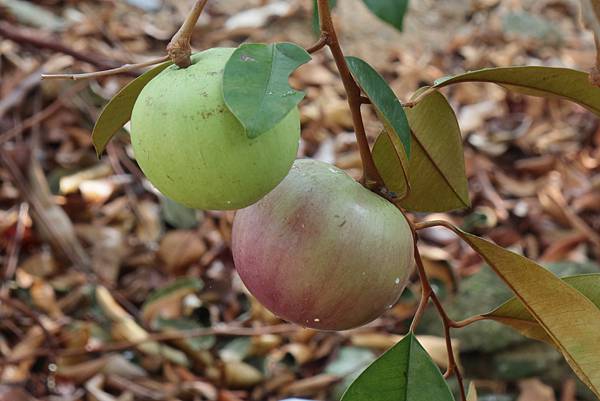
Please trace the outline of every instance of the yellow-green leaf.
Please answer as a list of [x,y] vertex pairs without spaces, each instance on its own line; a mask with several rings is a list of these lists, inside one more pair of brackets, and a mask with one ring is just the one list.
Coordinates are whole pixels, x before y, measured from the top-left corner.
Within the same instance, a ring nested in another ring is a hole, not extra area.
[[387,188],[399,197],[406,192],[406,174],[410,185],[410,192],[398,203],[404,208],[412,211],[431,212],[441,212],[470,206],[461,135],[456,116],[444,96],[438,92],[433,92],[426,96],[413,108],[405,108],[411,131],[411,143],[412,155],[409,161],[405,159],[404,154],[397,151],[400,146],[397,139],[384,133],[378,137],[373,149],[373,158]]
[[97,120],[92,133],[92,141],[95,147],[97,155],[101,155],[110,139],[130,120],[133,107],[138,96],[147,83],[155,77],[162,71],[173,63],[171,62],[166,62],[156,66],[130,82],[114,96],[104,108]]
[[[518,298],[512,298],[492,311],[484,315],[486,318],[498,321],[511,327],[527,337],[546,342],[552,345],[556,345],[540,325]],[[566,283],[577,290],[600,308],[600,272],[593,274],[584,274],[560,278]]]
[[442,78],[436,81],[434,87],[439,88],[452,84],[464,82],[489,82],[498,84],[507,88],[524,94],[536,96],[555,96],[567,99],[580,104],[596,114],[600,115],[600,88],[589,84],[588,73],[566,68],[538,66],[518,66],[512,67],[488,68],[464,73],[455,76]]
[[[372,150],[372,154],[374,162],[378,171],[382,177],[387,188],[397,199],[404,199],[409,192],[410,182],[407,172],[409,163],[399,138],[384,128],[378,137]],[[413,161],[421,149],[415,147],[413,142]]]
[[501,279],[505,281],[528,311],[537,321],[556,345],[577,375],[596,395],[600,397],[600,309],[590,300],[577,290],[557,277],[545,268],[522,256],[504,249],[488,241],[456,229],[457,233],[477,251],[495,271]]

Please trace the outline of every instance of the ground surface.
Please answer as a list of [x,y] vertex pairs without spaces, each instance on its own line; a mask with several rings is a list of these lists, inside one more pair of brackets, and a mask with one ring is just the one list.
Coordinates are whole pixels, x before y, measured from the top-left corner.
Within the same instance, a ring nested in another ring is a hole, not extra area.
[[[405,334],[416,304],[417,284],[388,313],[367,327],[344,333],[319,333],[280,322],[243,292],[228,250],[233,213],[194,212],[165,201],[144,179],[134,161],[126,134],[116,139],[100,161],[95,157],[89,134],[102,105],[132,77],[122,76],[81,83],[60,81],[40,82],[40,72],[92,71],[161,55],[167,42],[182,21],[190,1],[160,0],[78,1],[45,0],[36,2],[0,0],[0,333],[0,401],[46,400],[278,400],[293,395],[322,400],[337,400],[348,378]],[[461,122],[473,208],[439,216],[550,266],[558,273],[596,272],[600,242],[600,131],[597,118],[574,104],[510,94],[495,86],[468,84],[445,91]],[[581,27],[576,1],[473,0],[469,1],[412,1],[404,33],[398,33],[369,14],[359,0],[341,0],[335,16],[346,53],[360,56],[377,66],[403,101],[415,90],[441,76],[484,67],[531,64],[558,65],[588,70],[595,60],[592,36]],[[457,334],[466,373],[491,400],[543,401],[589,399],[554,352],[497,326],[483,324]],[[301,154],[337,164],[357,177],[361,167],[341,86],[328,55],[322,52],[293,76],[292,84],[308,93],[301,106],[303,128]],[[423,252],[429,269],[456,318],[487,311],[510,295],[468,248],[442,230],[424,232]],[[262,23],[255,18],[239,19],[242,12],[268,2],[224,0],[210,4],[194,35],[194,47],[235,46],[243,41],[294,41],[307,47],[316,39],[310,29],[310,1],[289,1],[287,12]],[[447,358],[434,314],[424,318],[421,339],[442,368]],[[170,335],[188,329],[206,330],[206,337],[138,343],[150,334]],[[370,111],[365,115],[369,134],[374,139],[380,126]],[[98,352],[85,353],[87,345]]]

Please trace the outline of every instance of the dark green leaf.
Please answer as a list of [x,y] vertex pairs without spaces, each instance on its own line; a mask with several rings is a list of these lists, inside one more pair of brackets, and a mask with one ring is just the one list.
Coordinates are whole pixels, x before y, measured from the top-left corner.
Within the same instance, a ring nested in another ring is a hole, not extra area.
[[403,31],[403,20],[408,7],[409,0],[362,0],[365,4],[378,18],[394,27],[399,31]]
[[301,47],[290,43],[278,43],[276,44],[244,44],[235,50],[225,66],[223,81],[223,93],[225,102],[227,106],[245,128],[248,137],[254,138],[270,130],[292,110],[304,98],[304,93],[291,88],[288,81],[289,75],[298,67],[311,59],[310,55]]
[[352,74],[365,93],[371,101],[384,125],[387,132],[393,133],[397,135],[403,145],[407,156],[410,158],[410,151],[411,139],[410,130],[406,115],[399,101],[392,90],[382,76],[366,62],[356,57],[346,57],[347,62]]
[[[313,7],[312,26],[313,32],[318,33],[320,32],[319,21],[319,14],[318,9],[317,0],[313,0]],[[337,4],[337,0],[328,0],[329,8],[331,9],[335,8]]]
[[130,82],[114,96],[104,108],[97,120],[92,133],[92,141],[96,150],[97,156],[101,155],[110,139],[130,120],[133,107],[139,94],[146,85],[150,81],[166,68],[172,64],[172,62],[166,62],[156,66]]
[[548,270],[528,259],[476,236],[456,229],[457,233],[476,250],[513,291],[528,311],[545,331],[581,380],[598,396],[600,395],[600,309],[580,292],[554,275]]
[[342,401],[429,401],[433,400],[440,401],[453,401],[454,399],[450,390],[440,371],[412,333],[408,335],[374,362],[355,380],[343,396]]
[[[535,339],[554,345],[552,340],[519,299],[515,297],[513,297],[491,312],[484,315],[485,317],[500,322],[509,326],[526,336]],[[565,282],[577,290],[600,308],[600,274],[583,274],[560,278]]]
[[465,73],[450,77],[441,78],[435,82],[435,88],[440,88],[452,84],[466,82],[486,82],[495,83],[514,91],[528,95],[545,97],[554,96],[573,101],[585,107],[600,116],[600,89],[590,84],[587,73],[580,71],[564,68],[537,66],[523,66],[521,67],[511,67],[489,68]]
[[382,133],[377,139],[373,149],[373,158],[388,190],[398,194],[406,193],[406,179],[402,169],[408,163],[407,174],[411,192],[398,203],[409,211],[439,212],[468,207],[470,204],[465,167],[461,134],[455,114],[443,95],[438,92],[432,92],[424,98],[414,107],[405,109],[411,130],[411,143],[412,155],[409,161],[399,159],[395,150],[397,145],[392,142],[397,139]]

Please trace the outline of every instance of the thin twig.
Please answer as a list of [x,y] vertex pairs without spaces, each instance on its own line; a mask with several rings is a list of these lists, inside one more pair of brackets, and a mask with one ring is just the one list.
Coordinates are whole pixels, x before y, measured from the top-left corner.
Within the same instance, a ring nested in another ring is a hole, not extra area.
[[454,374],[458,382],[462,401],[466,401],[466,395],[463,382],[463,378],[454,356],[450,330],[453,326],[453,321],[448,316],[436,293],[431,288],[431,286],[427,278],[424,266],[417,245],[417,241],[415,241],[414,248],[414,253],[419,276],[425,278],[420,282],[424,288],[424,293],[429,294],[428,296],[434,304],[442,320],[443,325],[448,356],[448,367],[444,377],[447,378]]
[[56,79],[63,79],[76,80],[91,79],[125,73],[138,70],[147,67],[168,61],[170,56],[164,56],[159,58],[136,64],[126,64],[117,68],[89,73],[73,74],[42,74],[41,78],[47,80]]
[[343,52],[339,43],[332,19],[328,0],[318,0],[318,7],[320,27],[321,33],[326,35],[327,45],[330,49],[337,67],[346,92],[351,113],[357,141],[363,166],[363,176],[361,181],[368,187],[375,187],[383,185],[383,181],[376,167],[372,156],[360,110],[361,102],[361,89],[353,78],[345,59]]
[[322,33],[318,41],[314,44],[305,50],[307,51],[307,52],[311,54],[327,46],[328,40],[327,35],[326,33]]
[[473,323],[487,319],[485,316],[481,315],[476,315],[466,319],[458,321],[454,321],[452,320],[449,322],[452,328],[462,328],[467,326]]
[[443,220],[429,220],[431,221],[419,222],[414,224],[414,228],[418,231],[424,229],[438,226],[442,226],[458,234],[458,230],[450,223]]
[[406,107],[411,108],[415,106],[427,96],[436,91],[437,91],[437,88],[433,87],[429,87],[422,92],[415,98],[407,102],[402,104],[403,107]]
[[167,51],[170,58],[175,64],[182,68],[186,68],[191,65],[191,39],[194,28],[208,0],[197,0],[181,27],[173,37],[167,47]]

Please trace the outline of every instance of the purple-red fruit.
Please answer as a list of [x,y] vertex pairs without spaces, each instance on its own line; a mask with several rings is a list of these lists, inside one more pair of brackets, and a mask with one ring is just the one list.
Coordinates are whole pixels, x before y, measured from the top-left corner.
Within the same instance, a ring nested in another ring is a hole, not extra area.
[[237,212],[233,227],[232,250],[237,271],[250,292],[266,307],[281,318],[308,327],[325,330],[345,330],[365,324],[375,319],[396,302],[406,285],[414,265],[412,232],[404,216],[395,206],[362,186],[340,169],[325,163],[306,159],[296,161],[287,177],[272,191],[258,202]]

